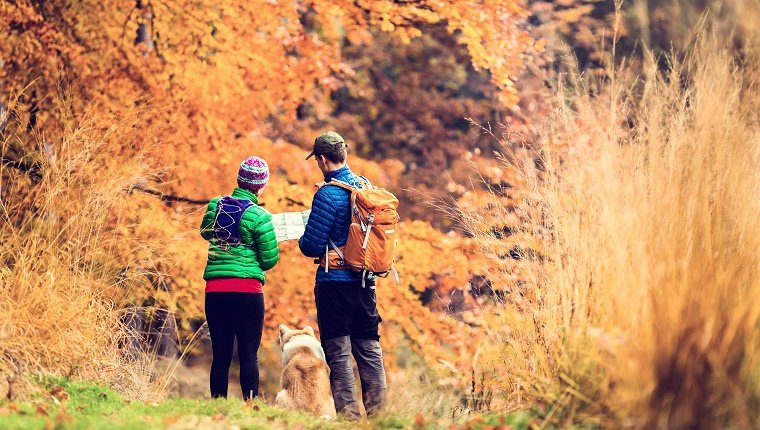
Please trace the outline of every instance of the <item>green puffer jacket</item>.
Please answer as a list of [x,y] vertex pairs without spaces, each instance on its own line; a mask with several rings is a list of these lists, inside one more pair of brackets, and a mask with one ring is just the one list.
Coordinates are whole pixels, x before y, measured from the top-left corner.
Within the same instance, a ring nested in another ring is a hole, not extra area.
[[258,279],[264,284],[266,280],[265,271],[275,266],[279,259],[279,249],[272,222],[271,214],[265,209],[258,205],[258,197],[250,191],[237,187],[231,195],[235,199],[249,199],[254,205],[247,209],[241,219],[239,227],[240,238],[243,245],[233,246],[225,250],[216,244],[214,238],[214,225],[219,197],[213,199],[209,204],[203,218],[200,229],[202,237],[210,242],[208,258],[203,280],[223,278],[251,278]]

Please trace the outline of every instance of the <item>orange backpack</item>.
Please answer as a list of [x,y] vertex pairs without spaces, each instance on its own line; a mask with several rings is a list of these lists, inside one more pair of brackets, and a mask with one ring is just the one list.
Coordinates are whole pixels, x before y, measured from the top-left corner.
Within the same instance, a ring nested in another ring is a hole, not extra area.
[[[385,277],[392,271],[398,284],[398,274],[393,266],[397,245],[399,216],[397,210],[399,202],[397,198],[387,190],[364,183],[362,189],[337,180],[333,180],[324,185],[338,186],[351,192],[350,200],[351,220],[346,246],[338,247],[330,240],[324,256],[320,258],[320,264],[327,272],[331,269],[348,269],[364,273],[361,280],[364,287],[365,274],[369,272],[381,277]],[[325,266],[325,260],[330,263]]]

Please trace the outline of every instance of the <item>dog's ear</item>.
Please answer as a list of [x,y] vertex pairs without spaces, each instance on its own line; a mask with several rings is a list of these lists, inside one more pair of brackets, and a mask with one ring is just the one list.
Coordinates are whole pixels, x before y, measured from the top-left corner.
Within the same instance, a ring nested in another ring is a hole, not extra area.
[[312,327],[307,325],[303,330],[304,331],[311,336],[315,336],[315,335],[314,331]]
[[281,342],[283,336],[288,332],[291,330],[286,326],[287,325],[281,324],[279,326],[280,335],[279,336]]

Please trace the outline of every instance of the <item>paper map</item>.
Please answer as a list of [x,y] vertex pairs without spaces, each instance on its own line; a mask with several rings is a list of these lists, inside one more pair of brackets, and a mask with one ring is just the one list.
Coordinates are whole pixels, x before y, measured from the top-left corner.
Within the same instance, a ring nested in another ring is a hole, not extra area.
[[277,239],[278,242],[290,240],[297,240],[304,234],[305,228],[309,218],[310,210],[306,210],[301,212],[289,212],[272,214],[272,221]]

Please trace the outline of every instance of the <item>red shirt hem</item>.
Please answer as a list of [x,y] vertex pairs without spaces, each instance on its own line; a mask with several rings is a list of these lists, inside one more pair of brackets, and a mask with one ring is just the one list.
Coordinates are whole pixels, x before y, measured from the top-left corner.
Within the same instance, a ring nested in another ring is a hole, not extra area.
[[220,278],[206,281],[205,293],[228,292],[257,293],[263,293],[263,284],[258,279],[248,278]]

